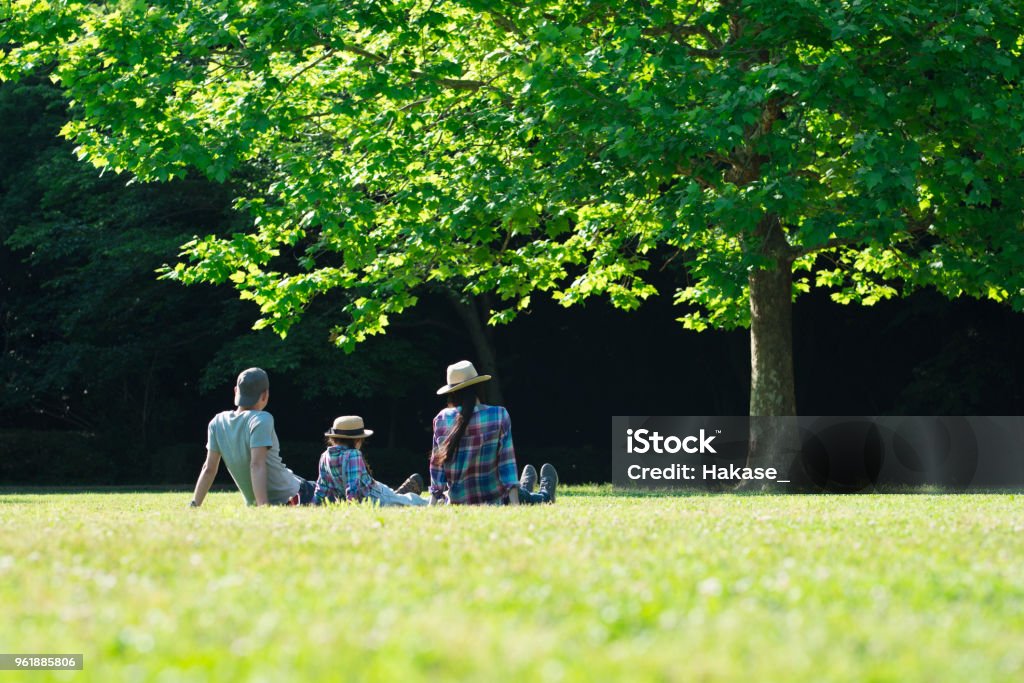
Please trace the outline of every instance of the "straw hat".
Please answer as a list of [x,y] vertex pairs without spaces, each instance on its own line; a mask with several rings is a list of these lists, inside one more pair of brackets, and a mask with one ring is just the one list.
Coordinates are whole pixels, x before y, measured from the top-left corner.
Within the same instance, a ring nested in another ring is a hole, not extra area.
[[335,419],[333,423],[333,427],[325,433],[325,436],[332,437],[351,439],[363,438],[371,436],[374,432],[364,428],[364,422],[362,417],[358,416],[343,416]]
[[470,361],[461,361],[448,366],[446,375],[447,383],[435,392],[439,395],[451,393],[460,389],[490,380],[492,375],[479,375]]

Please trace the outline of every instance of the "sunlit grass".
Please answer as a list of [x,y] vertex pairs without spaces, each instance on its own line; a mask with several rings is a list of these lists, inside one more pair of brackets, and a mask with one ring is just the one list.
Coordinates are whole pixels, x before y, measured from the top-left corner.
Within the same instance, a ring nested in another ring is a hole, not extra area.
[[0,494],[0,652],[85,653],[84,672],[31,673],[33,680],[391,680],[698,680],[857,681],[1020,680],[1024,675],[1024,516],[1019,495],[766,496],[698,495],[663,497],[613,495],[606,486],[565,490],[555,506],[521,508],[391,509],[345,506],[326,509],[244,509],[238,493],[216,493],[201,510],[187,510],[188,493],[100,493],[45,495]]

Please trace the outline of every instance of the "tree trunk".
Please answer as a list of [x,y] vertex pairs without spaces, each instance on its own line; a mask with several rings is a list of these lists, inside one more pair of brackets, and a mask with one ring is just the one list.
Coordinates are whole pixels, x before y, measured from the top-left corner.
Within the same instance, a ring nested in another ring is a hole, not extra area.
[[473,298],[464,298],[458,293],[447,289],[449,297],[460,316],[468,332],[477,355],[475,366],[480,374],[492,374],[492,379],[484,384],[485,397],[488,403],[495,405],[504,405],[504,399],[499,375],[497,369],[496,356],[493,345],[477,307],[477,301]]
[[749,277],[751,323],[750,328],[751,379],[749,413],[751,417],[748,466],[776,468],[779,479],[788,479],[795,474],[792,465],[798,460],[799,444],[795,418],[796,414],[795,390],[792,349],[792,262],[782,229],[772,217],[764,220],[764,253],[775,261],[774,269],[754,269]]

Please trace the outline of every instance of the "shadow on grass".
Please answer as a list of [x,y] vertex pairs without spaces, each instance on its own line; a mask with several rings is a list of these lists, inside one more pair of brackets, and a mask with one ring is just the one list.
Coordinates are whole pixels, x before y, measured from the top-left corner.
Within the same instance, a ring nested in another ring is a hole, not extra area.
[[624,498],[677,498],[700,497],[725,492],[696,487],[684,488],[632,489],[614,487],[610,484],[584,484],[558,488],[558,497],[574,498],[593,497]]
[[[882,486],[856,491],[829,491],[825,490],[793,491],[742,489],[718,489],[694,487],[684,488],[638,489],[619,488],[609,484],[583,484],[558,487],[558,498],[650,498],[654,499],[702,497],[720,495],[750,497],[805,495],[831,495],[838,496],[861,495],[936,495],[993,494],[1011,495],[1024,494],[1024,488],[1003,488],[953,489],[931,485],[921,486]],[[29,501],[4,499],[3,496],[29,496],[103,494],[139,494],[170,493],[190,495],[194,487],[183,485],[53,486],[22,486],[0,485],[0,504],[21,504]],[[232,493],[237,491],[236,487],[216,485],[210,492]]]
[[558,497],[652,498],[680,498],[714,496],[718,495],[752,497],[807,495],[827,495],[838,496],[863,495],[972,495],[979,494],[992,495],[996,494],[1005,495],[1024,494],[1024,490],[1018,487],[963,489],[950,488],[933,485],[914,486],[902,485],[883,485],[856,491],[838,490],[767,490],[689,487],[685,488],[635,489],[615,487],[610,484],[585,484],[558,489]]
[[[134,485],[100,486],[93,485],[83,486],[24,486],[0,485],[0,496],[9,495],[54,495],[77,494],[119,494],[142,493],[175,493],[190,494],[195,487],[184,485]],[[211,487],[211,492],[230,492],[238,490],[231,486],[218,486]]]

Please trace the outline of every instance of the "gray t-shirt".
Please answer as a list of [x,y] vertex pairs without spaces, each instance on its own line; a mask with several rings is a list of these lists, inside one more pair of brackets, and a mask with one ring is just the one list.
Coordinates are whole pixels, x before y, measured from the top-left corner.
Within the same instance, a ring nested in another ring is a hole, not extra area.
[[241,411],[225,411],[218,414],[209,422],[207,449],[219,452],[231,475],[248,505],[255,505],[250,469],[251,459],[250,448],[269,447],[266,464],[268,501],[273,504],[283,504],[298,492],[298,482],[294,473],[283,464],[280,455],[280,444],[274,428],[274,417],[266,411],[245,410]]

